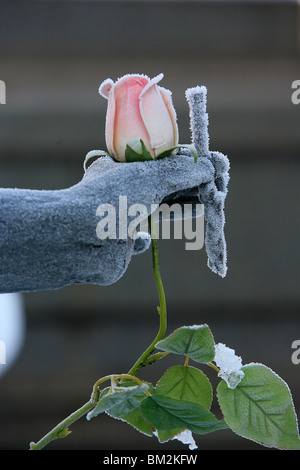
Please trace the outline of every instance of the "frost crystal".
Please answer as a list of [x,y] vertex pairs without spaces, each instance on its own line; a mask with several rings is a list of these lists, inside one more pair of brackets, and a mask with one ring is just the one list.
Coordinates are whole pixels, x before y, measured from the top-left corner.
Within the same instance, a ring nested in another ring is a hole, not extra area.
[[241,381],[245,374],[241,369],[242,365],[242,361],[240,357],[236,355],[234,350],[219,342],[215,347],[215,356],[214,360],[216,364],[220,370],[218,374],[227,384],[229,388],[234,389]]
[[198,446],[197,446],[190,430],[186,430],[182,432],[175,436],[174,436],[172,440],[176,439],[183,443],[184,444],[188,444],[190,450],[194,450],[198,448]]

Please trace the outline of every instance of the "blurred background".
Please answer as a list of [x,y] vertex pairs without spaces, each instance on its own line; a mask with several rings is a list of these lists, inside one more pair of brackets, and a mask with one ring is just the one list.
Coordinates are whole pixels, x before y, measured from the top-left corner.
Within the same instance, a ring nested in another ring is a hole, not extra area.
[[[159,241],[160,264],[168,305],[168,333],[183,325],[208,323],[217,341],[232,347],[245,363],[260,362],[270,367],[289,384],[297,412],[300,417],[300,366],[292,363],[292,341],[300,339],[299,236],[300,106],[292,103],[292,82],[300,78],[300,48],[299,3],[294,1],[100,1],[10,1],[0,2],[0,79],[6,83],[6,105],[0,105],[0,187],[43,189],[61,189],[77,183],[83,176],[82,164],[87,151],[105,148],[104,131],[107,101],[98,95],[98,87],[105,78],[116,79],[126,73],[142,73],[151,77],[164,72],[161,85],[171,90],[178,117],[180,142],[189,142],[190,136],[186,88],[204,84],[208,91],[210,148],[228,155],[231,165],[229,191],[226,203],[226,236],[228,248],[228,275],[223,280],[209,270],[205,251],[184,251],[184,240]],[[126,273],[116,284],[108,287],[75,285],[54,291],[26,293],[16,298],[2,296],[0,307],[4,323],[16,333],[10,361],[0,366],[0,449],[28,450],[29,442],[38,440],[60,421],[88,400],[94,382],[105,374],[126,372],[155,336],[158,326],[156,307],[158,302],[150,251],[133,258]],[[124,423],[104,415],[88,423],[84,418],[72,426],[72,435],[48,445],[47,449],[186,449],[181,443],[174,441],[161,446],[155,438],[146,437]],[[195,438],[199,449],[266,449],[227,430]],[[169,365],[181,363],[174,355],[140,372],[139,376],[155,383]],[[203,371],[217,384],[214,371],[207,368]],[[0,340],[4,340],[6,327],[1,326]],[[218,414],[217,400],[214,396],[213,410]]]

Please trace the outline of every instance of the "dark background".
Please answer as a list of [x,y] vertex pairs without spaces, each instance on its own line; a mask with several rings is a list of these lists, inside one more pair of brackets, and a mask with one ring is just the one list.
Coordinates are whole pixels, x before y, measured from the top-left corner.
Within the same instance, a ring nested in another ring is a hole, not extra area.
[[[208,323],[217,341],[225,343],[243,358],[243,363],[260,362],[269,366],[289,384],[300,417],[300,367],[291,363],[292,341],[300,339],[299,242],[300,106],[291,103],[292,82],[300,78],[299,53],[299,7],[297,2],[211,1],[126,1],[1,1],[0,6],[0,79],[6,82],[8,103],[0,106],[0,186],[41,189],[60,189],[77,183],[82,177],[82,164],[85,154],[94,148],[105,149],[104,133],[106,101],[98,95],[98,85],[109,76],[114,80],[126,73],[143,73],[152,77],[163,71],[165,76],[161,85],[171,90],[178,117],[180,142],[190,142],[188,108],[184,94],[187,87],[205,85],[208,90],[210,148],[228,154],[231,164],[229,191],[226,203],[226,236],[228,247],[228,276],[223,280],[209,270],[205,250],[194,252],[184,251],[184,241],[159,241],[160,265],[168,303],[168,332],[182,325]],[[0,449],[27,449],[30,441],[37,441],[55,425],[89,399],[93,383],[103,375],[127,371],[156,334],[158,323],[156,311],[157,297],[149,252],[133,258],[126,274],[114,286],[72,286],[56,291],[23,294],[26,311],[26,338],[17,361],[0,380]],[[84,418],[72,426],[72,435],[49,445],[49,449],[186,449],[177,441],[160,446],[156,439],[144,436],[125,424],[104,415],[88,423]],[[239,437],[227,430],[196,438],[199,449],[262,449],[259,445]],[[173,356],[141,372],[140,377],[155,382],[170,364],[181,362]],[[203,371],[214,381],[215,373],[207,368]]]

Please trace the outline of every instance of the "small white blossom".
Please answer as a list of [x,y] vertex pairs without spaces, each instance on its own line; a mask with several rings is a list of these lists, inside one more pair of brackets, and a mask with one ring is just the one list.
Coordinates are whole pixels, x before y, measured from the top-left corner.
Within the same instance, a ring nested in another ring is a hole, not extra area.
[[198,448],[198,446],[197,446],[190,430],[186,430],[182,432],[175,436],[174,436],[172,440],[176,439],[183,443],[184,444],[188,444],[190,450],[194,450]]
[[245,374],[241,369],[242,365],[242,361],[240,357],[236,355],[234,350],[219,342],[215,347],[215,356],[214,360],[216,364],[220,370],[218,374],[227,384],[229,388],[234,389],[241,381]]

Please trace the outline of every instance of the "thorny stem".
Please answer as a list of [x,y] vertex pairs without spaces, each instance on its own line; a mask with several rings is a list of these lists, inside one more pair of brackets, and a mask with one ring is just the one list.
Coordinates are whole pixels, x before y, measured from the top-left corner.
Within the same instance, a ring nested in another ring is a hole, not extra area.
[[142,382],[135,375],[141,368],[158,360],[164,357],[169,353],[160,353],[150,356],[155,349],[156,344],[164,337],[167,325],[166,302],[163,285],[160,274],[158,258],[158,247],[153,218],[149,216],[152,251],[152,258],[154,274],[160,303],[158,310],[160,321],[159,330],[154,340],[139,358],[127,374],[114,374],[106,376],[98,380],[94,385],[91,397],[89,401],[76,411],[70,415],[56,426],[52,430],[36,443],[30,442],[30,450],[40,450],[55,439],[66,437],[72,431],[68,431],[68,427],[85,415],[95,406],[99,398],[100,393],[98,388],[100,384],[107,380],[111,380],[111,384],[115,379],[134,380],[141,386]]

